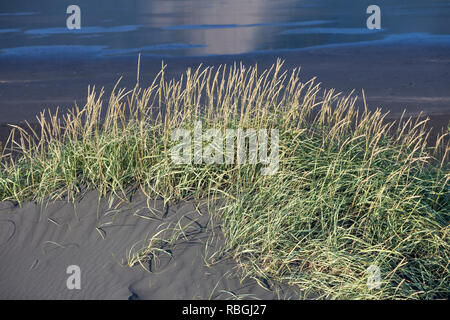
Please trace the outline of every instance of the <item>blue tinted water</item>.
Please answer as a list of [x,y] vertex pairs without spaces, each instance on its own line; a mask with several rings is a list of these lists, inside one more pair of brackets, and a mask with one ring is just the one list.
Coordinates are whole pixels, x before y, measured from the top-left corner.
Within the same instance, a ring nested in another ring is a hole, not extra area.
[[[348,0],[147,0],[81,0],[77,1],[31,0],[1,1],[0,6],[0,56],[23,55],[81,54],[94,56],[135,54],[139,52],[155,55],[197,56],[221,54],[233,54],[277,50],[286,50],[351,44],[383,43],[406,40],[421,43],[425,41],[450,42],[450,1],[422,0],[362,1]],[[66,8],[75,2],[81,7],[81,30],[70,30],[66,29]],[[372,3],[381,7],[381,30],[367,30],[366,25],[366,7]]]

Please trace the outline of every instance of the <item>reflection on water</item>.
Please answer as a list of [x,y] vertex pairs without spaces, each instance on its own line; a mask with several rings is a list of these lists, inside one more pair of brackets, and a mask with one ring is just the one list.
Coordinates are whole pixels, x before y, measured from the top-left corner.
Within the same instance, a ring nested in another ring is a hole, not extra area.
[[45,55],[65,52],[89,54],[96,56],[143,53],[161,55],[190,55],[235,54],[268,50],[294,49],[350,43],[385,42],[393,37],[407,38],[413,36],[447,41],[450,33],[450,1],[416,0],[396,0],[380,3],[382,18],[382,30],[367,30],[366,25],[366,9],[373,1],[335,0],[289,0],[283,1],[263,0],[81,0],[77,2],[81,9],[82,29],[69,31],[66,27],[66,9],[73,1],[33,0],[17,1],[2,1],[0,5],[0,55]]

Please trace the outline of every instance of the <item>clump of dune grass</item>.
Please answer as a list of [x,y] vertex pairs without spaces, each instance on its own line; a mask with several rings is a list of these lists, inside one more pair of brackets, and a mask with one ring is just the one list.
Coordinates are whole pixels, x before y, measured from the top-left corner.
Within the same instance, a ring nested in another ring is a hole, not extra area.
[[[282,64],[279,60],[272,68],[261,72],[256,66],[248,68],[240,65],[190,69],[179,79],[165,79],[164,66],[147,89],[137,86],[131,90],[114,88],[108,101],[103,101],[104,90],[90,89],[85,105],[62,115],[42,112],[38,118],[40,129],[15,127],[2,153],[2,167],[0,175],[0,199],[21,203],[28,200],[62,199],[73,201],[87,190],[98,189],[101,195],[126,200],[130,190],[140,189],[150,198],[161,198],[168,202],[187,198],[220,200],[221,206],[214,209],[221,221],[226,243],[224,251],[235,259],[248,276],[267,278],[297,286],[303,297],[342,299],[427,299],[448,297],[450,284],[449,269],[450,253],[449,240],[450,186],[448,132],[437,137],[435,145],[429,146],[426,119],[387,122],[381,110],[371,112],[352,95],[345,96],[332,90],[324,90],[313,80],[301,82],[298,69],[282,72]],[[261,164],[228,165],[222,164],[176,164],[171,160],[172,132],[179,127],[191,129],[198,119],[207,127],[222,130],[234,128],[279,129],[280,168],[275,175],[261,175]],[[370,289],[367,284],[369,266],[378,266],[382,280],[378,289]]]

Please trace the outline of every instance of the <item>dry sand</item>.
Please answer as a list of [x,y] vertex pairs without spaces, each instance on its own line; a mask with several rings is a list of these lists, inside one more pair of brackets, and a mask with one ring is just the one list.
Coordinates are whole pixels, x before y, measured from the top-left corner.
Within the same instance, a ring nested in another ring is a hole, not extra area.
[[[296,298],[295,291],[286,285],[264,283],[258,284],[255,279],[248,278],[241,281],[240,273],[234,260],[214,254],[222,247],[223,240],[219,225],[214,223],[205,204],[192,201],[181,202],[176,205],[163,207],[163,201],[151,201],[148,208],[145,195],[137,194],[129,204],[123,204],[112,210],[105,199],[99,205],[97,192],[90,192],[74,205],[61,200],[41,206],[33,203],[27,203],[21,208],[9,202],[0,202],[0,299],[232,299],[236,297],[251,299],[261,299]],[[184,229],[184,235],[172,244],[154,245],[161,250],[148,255],[143,265],[127,266],[129,253],[141,248],[161,230],[168,228],[172,230],[158,235],[164,238],[177,234],[175,230]],[[66,272],[69,265],[78,265],[81,270],[81,289],[68,290],[66,283],[69,276]]]

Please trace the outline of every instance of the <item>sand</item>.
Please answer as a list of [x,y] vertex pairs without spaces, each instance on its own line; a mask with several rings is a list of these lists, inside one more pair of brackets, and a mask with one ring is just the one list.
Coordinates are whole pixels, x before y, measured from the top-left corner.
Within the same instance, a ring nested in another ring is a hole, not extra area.
[[[231,299],[239,297],[249,299],[286,299],[298,297],[294,289],[289,286],[265,282],[258,283],[254,278],[241,279],[241,273],[233,260],[226,256],[216,254],[223,245],[223,238],[219,224],[212,219],[206,204],[200,202],[186,201],[164,207],[163,201],[150,201],[148,207],[145,195],[138,193],[129,204],[122,204],[116,208],[116,202],[111,209],[107,200],[98,201],[97,192],[90,192],[74,204],[63,201],[52,202],[42,206],[34,203],[27,203],[20,207],[8,202],[0,202],[0,299]],[[129,258],[156,236],[168,239],[182,228],[185,234],[172,244],[158,245],[155,241],[153,245],[161,250],[148,253],[142,265],[138,263],[130,268],[128,264]],[[81,273],[80,289],[69,290],[66,283],[71,274],[65,273],[70,265],[79,266]],[[171,230],[163,233],[157,233],[166,228]]]

